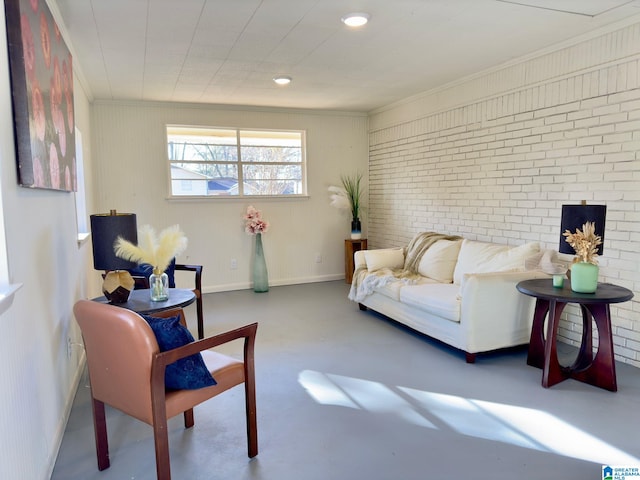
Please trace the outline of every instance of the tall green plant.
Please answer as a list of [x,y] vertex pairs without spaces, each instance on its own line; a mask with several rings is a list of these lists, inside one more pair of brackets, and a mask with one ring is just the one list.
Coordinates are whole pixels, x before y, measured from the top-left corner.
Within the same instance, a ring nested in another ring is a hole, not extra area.
[[362,189],[361,185],[362,177],[362,173],[357,173],[353,176],[341,175],[341,182],[350,204],[351,213],[353,219],[358,219],[361,212],[361,203]]

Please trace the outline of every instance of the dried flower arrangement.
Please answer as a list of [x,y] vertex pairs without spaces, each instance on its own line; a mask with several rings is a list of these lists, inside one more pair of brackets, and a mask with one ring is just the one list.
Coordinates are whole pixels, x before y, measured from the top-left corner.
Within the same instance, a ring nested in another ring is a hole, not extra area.
[[358,219],[361,213],[362,208],[361,203],[361,199],[363,192],[361,184],[362,177],[362,173],[358,173],[353,176],[342,175],[341,178],[342,187],[331,186],[327,189],[331,192],[331,206],[341,209],[349,210],[353,220]]
[[153,228],[147,224],[138,229],[138,246],[120,237],[117,238],[114,245],[114,249],[116,256],[141,264],[145,263],[153,266],[153,273],[159,275],[165,271],[173,259],[187,248],[187,238],[177,225],[164,229],[157,237]]
[[595,222],[586,222],[582,227],[582,231],[578,228],[574,234],[567,230],[562,235],[566,237],[566,241],[575,251],[577,255],[573,262],[579,261],[597,265],[598,250],[598,246],[602,244],[602,240],[600,236],[595,233]]
[[255,208],[256,207],[250,205],[247,209],[245,214],[243,218],[245,221],[245,232],[250,235],[255,235],[260,233],[266,233],[269,227],[269,223],[265,220],[262,219],[260,211]]

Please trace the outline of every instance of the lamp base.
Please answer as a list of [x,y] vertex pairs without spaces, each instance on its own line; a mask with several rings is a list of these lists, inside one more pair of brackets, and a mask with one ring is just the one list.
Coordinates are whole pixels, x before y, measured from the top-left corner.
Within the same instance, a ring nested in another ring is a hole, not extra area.
[[102,289],[105,296],[111,303],[115,304],[126,303],[128,300],[135,283],[133,278],[129,272],[121,270],[119,271],[110,271],[106,273],[104,280]]

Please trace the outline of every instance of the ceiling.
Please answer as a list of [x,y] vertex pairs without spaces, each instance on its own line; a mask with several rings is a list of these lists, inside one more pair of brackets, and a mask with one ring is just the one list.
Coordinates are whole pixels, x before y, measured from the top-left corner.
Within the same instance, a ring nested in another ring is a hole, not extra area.
[[[206,0],[55,0],[80,76],[93,99],[165,101],[357,111],[367,112],[562,42],[640,15],[640,0]],[[358,29],[347,28],[339,18],[353,11],[369,13],[371,22]],[[271,78],[281,74],[294,78],[286,88],[275,84]]]

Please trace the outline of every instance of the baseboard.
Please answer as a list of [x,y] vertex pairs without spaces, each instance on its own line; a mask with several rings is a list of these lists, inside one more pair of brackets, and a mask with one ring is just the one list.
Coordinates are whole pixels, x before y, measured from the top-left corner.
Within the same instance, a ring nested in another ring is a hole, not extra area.
[[[344,280],[344,274],[332,274],[327,275],[308,277],[290,278],[283,280],[269,280],[269,286],[271,287],[291,285],[324,282],[329,281]],[[250,289],[252,285],[251,282],[244,282],[242,283],[217,285],[209,286],[203,286],[202,290],[203,294]]]
[[80,359],[74,375],[71,388],[65,404],[64,412],[59,421],[53,441],[54,447],[51,451],[51,456],[48,461],[48,474],[45,478],[51,478],[59,452],[70,415],[76,395],[77,390],[85,370],[86,356],[83,348]]

